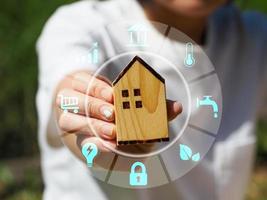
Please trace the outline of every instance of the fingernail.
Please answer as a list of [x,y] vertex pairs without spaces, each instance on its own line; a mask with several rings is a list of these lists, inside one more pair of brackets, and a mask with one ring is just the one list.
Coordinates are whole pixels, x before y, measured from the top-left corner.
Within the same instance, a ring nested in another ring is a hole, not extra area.
[[113,111],[110,107],[106,106],[102,106],[104,107],[101,107],[100,111],[103,116],[107,119],[111,119],[113,115]]
[[106,89],[102,89],[101,91],[101,95],[104,99],[109,100],[110,100],[112,96],[112,92],[110,90]]
[[106,135],[111,136],[113,132],[113,127],[109,125],[103,125],[101,128],[102,133]]

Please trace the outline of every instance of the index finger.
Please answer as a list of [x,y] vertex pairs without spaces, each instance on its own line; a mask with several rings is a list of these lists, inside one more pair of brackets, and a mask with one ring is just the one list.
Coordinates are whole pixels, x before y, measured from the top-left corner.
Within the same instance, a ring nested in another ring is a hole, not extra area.
[[101,99],[110,103],[113,103],[113,91],[111,86],[104,78],[96,77],[93,76],[88,73],[83,73],[85,72],[81,73],[78,73],[75,75],[74,76],[72,85],[73,89],[85,94]]

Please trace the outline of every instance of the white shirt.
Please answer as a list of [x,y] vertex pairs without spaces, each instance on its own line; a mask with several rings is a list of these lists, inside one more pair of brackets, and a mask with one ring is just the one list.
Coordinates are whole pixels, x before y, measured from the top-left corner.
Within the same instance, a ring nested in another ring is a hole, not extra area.
[[65,200],[77,200],[94,199],[98,200],[111,199],[134,199],[141,198],[154,200],[159,199],[187,199],[191,200],[198,199],[243,199],[253,162],[255,140],[254,129],[257,110],[262,106],[261,97],[262,91],[266,91],[264,82],[267,76],[266,63],[267,37],[267,22],[263,15],[252,13],[246,13],[242,14],[235,8],[231,6],[219,9],[212,17],[209,22],[206,48],[206,52],[213,63],[221,83],[223,94],[223,117],[217,140],[205,160],[187,174],[174,182],[161,187],[139,191],[124,189],[103,183],[93,178],[88,172],[85,165],[72,155],[67,148],[52,148],[47,141],[47,133],[48,127],[52,126],[51,119],[51,104],[53,92],[59,81],[67,74],[73,71],[84,69],[94,70],[98,67],[76,59],[87,54],[88,49],[93,43],[96,37],[102,45],[100,62],[102,62],[116,54],[116,42],[119,43],[119,38],[111,38],[106,26],[112,22],[123,19],[129,20],[134,19],[144,19],[145,17],[139,4],[132,0],[113,0],[105,2],[84,1],[61,7],[55,13],[48,21],[38,41],[37,47],[39,58],[39,88],[37,96],[37,105],[39,117],[39,140],[41,151],[43,178],[45,183],[44,200],[60,199]]

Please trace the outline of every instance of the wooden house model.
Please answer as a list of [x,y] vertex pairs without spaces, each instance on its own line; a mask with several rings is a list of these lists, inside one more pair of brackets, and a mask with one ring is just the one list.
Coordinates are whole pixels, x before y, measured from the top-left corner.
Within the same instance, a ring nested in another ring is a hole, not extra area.
[[147,143],[165,141],[169,141],[166,101],[165,80],[151,67],[143,60],[137,56],[133,58],[133,59],[118,76],[113,82],[115,114],[115,118],[117,137],[117,145],[127,144]]

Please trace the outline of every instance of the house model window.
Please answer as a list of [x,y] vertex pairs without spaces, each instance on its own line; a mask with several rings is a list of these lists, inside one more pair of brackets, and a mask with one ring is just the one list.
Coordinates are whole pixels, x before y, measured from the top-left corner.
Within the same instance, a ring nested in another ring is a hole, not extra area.
[[[130,103],[129,101],[125,101],[121,104],[123,104],[123,109],[130,109]],[[129,92],[126,88],[125,90],[122,90],[121,93],[122,97],[129,97]],[[142,108],[142,101],[138,100],[136,100],[135,103],[135,108]],[[134,89],[133,92],[134,96],[141,96],[141,94],[140,89]]]
[[136,108],[142,108],[142,101],[136,101],[135,104]]
[[130,109],[130,102],[129,101],[125,101],[124,103],[123,101],[123,109]]
[[134,89],[134,96],[141,96],[140,89]]
[[122,90],[122,97],[128,97],[129,95],[129,94],[128,90]]

